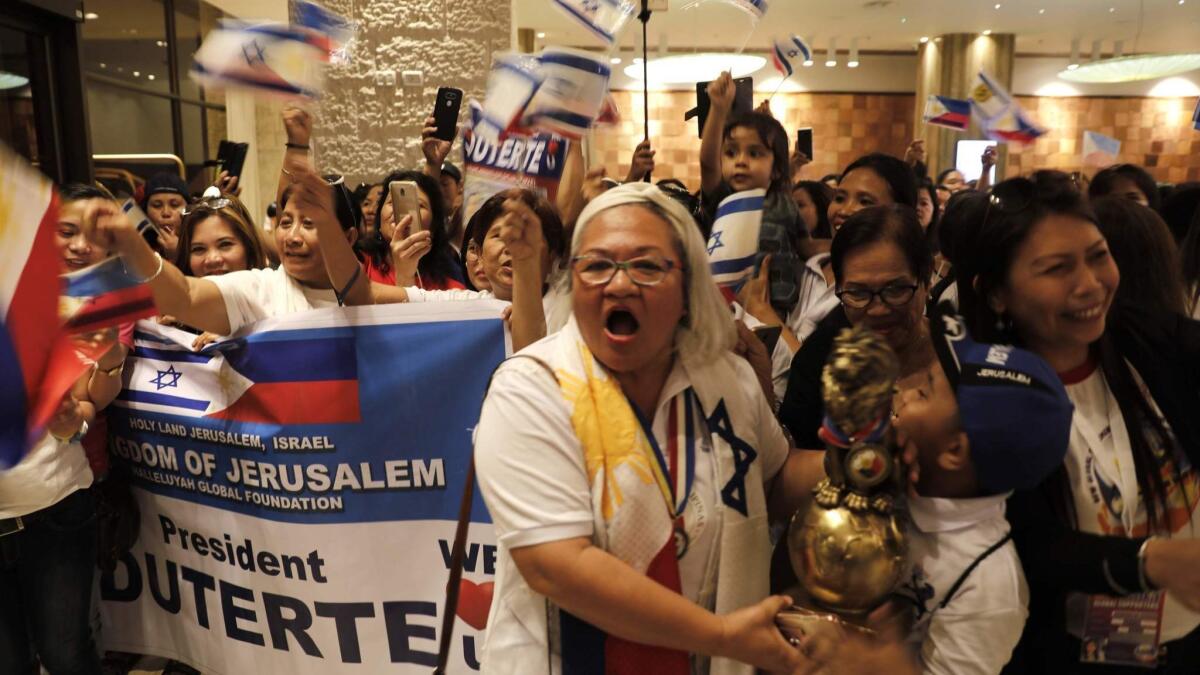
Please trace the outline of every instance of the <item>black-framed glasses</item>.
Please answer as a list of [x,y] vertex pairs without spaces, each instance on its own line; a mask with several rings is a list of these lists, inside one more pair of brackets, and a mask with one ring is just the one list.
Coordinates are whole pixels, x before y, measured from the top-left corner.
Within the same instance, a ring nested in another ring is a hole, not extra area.
[[874,289],[858,287],[837,290],[835,294],[845,306],[855,309],[863,309],[869,307],[876,297],[885,305],[891,307],[901,307],[908,303],[914,296],[919,284],[913,284],[890,284],[878,290]]
[[677,266],[675,262],[658,256],[643,256],[620,262],[601,256],[586,255],[572,258],[573,269],[583,283],[593,286],[605,285],[612,281],[618,271],[624,271],[631,281],[638,286],[653,286],[662,282],[673,269],[685,270],[682,266]]
[[222,196],[220,197],[208,197],[197,200],[187,205],[181,212],[181,216],[187,216],[198,211],[205,210],[215,211],[232,206],[234,203],[232,199]]

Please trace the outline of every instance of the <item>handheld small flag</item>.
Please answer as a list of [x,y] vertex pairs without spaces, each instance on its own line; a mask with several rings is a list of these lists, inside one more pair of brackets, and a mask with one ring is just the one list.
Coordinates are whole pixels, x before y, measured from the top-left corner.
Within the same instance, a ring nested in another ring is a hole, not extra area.
[[959,130],[966,130],[969,124],[971,107],[970,101],[934,95],[930,95],[927,100],[924,115],[924,123]]
[[768,0],[691,0],[683,5],[682,10],[688,10],[706,3],[707,2],[719,2],[726,5],[730,5],[748,14],[756,21],[764,16],[768,9]]
[[473,133],[493,143],[498,143],[501,135],[515,128],[539,89],[545,77],[540,68],[538,57],[513,53],[496,55],[488,79],[486,97],[480,111],[480,118],[474,126]]
[[324,52],[326,61],[338,63],[345,63],[349,61],[348,52],[357,32],[357,25],[348,19],[308,0],[296,0],[293,4],[293,27],[309,33],[310,41]]
[[785,79],[792,76],[796,72],[796,67],[804,62],[811,60],[811,50],[803,40],[797,36],[792,35],[787,39],[782,40],[778,39],[774,40],[773,55],[773,65],[782,74]]
[[1115,163],[1120,151],[1121,144],[1119,140],[1091,131],[1084,131],[1083,138],[1083,156],[1085,164],[1091,166],[1104,166]]
[[1047,131],[1031,120],[1004,88],[982,72],[979,72],[971,92],[972,113],[979,117],[982,130],[989,139],[1020,144],[1032,143]]
[[711,270],[715,280],[728,300],[732,300],[752,273],[759,246],[759,240],[766,190],[756,189],[736,193],[723,200],[718,206],[707,248]]
[[60,301],[60,313],[65,314],[67,331],[71,333],[89,332],[154,316],[156,312],[150,288],[128,273],[120,257],[112,257],[100,263],[63,276],[64,286],[63,297]]
[[626,0],[554,0],[554,4],[580,23],[586,29],[608,45],[612,45],[628,19],[635,11],[634,5]]
[[322,63],[329,60],[329,44],[314,37],[312,29],[290,27],[280,23],[251,24],[223,19],[220,26],[210,32],[195,55],[190,76],[204,86],[215,88],[243,88],[287,98],[315,99],[319,97],[323,79]]
[[474,128],[474,133],[492,143],[498,143],[501,136],[509,132],[534,130],[549,132],[571,139],[580,139],[604,111],[611,69],[606,60],[584,51],[562,48],[548,48],[537,56],[509,53],[497,56],[488,79],[487,94],[481,109],[481,118]]

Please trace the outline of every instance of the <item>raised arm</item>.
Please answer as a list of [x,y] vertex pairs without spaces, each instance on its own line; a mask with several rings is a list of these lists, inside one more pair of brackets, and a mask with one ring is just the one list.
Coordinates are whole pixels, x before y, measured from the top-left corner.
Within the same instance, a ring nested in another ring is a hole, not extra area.
[[[453,146],[453,141],[444,141],[435,136],[437,129],[435,120],[432,116],[426,118],[424,127],[422,131],[422,151],[426,161],[422,172],[436,180],[440,180],[441,169]],[[456,125],[455,136],[457,136],[458,130]]]
[[230,325],[223,297],[215,284],[208,280],[187,276],[152,250],[118,206],[109,200],[94,199],[85,206],[84,225],[97,243],[119,254],[127,270],[135,277],[146,280],[159,313],[171,315],[181,322],[203,330],[223,335],[230,333]]
[[350,243],[337,218],[333,201],[335,187],[331,186],[312,169],[307,159],[289,157],[285,162],[285,169],[293,183],[294,194],[291,198],[297,200],[305,217],[311,220],[316,230],[326,271],[333,288],[340,296],[340,301],[346,305],[357,305],[372,304],[373,300],[368,279]]
[[517,351],[545,337],[547,329],[542,297],[544,278],[542,267],[546,249],[540,218],[520,199],[508,199],[504,206],[506,213],[501,217],[499,235],[512,259],[513,275],[511,326],[513,350]]
[[708,86],[710,105],[702,136],[700,155],[702,184],[702,191],[710,194],[720,186],[722,180],[721,159],[723,140],[722,134],[727,120],[732,109],[735,93],[735,86],[730,72],[726,71]]
[[581,142],[569,142],[560,183],[555,202],[565,228],[570,232],[573,227],[575,221],[586,205],[588,200],[583,191],[586,170]]
[[282,118],[287,136],[284,159],[279,177],[275,199],[275,203],[282,203],[282,195],[284,191],[292,182],[286,170],[290,162],[303,161],[307,162],[309,156],[312,126],[312,116],[306,111],[294,106],[289,106],[282,112]]

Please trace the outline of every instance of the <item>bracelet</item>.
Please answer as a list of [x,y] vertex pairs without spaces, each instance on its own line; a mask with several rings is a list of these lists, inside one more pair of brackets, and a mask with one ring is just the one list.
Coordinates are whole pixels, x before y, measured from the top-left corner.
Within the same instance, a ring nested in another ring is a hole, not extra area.
[[125,366],[125,361],[123,361],[113,368],[105,369],[100,368],[99,364],[97,362],[97,373],[101,374],[107,377],[111,377],[118,376],[122,373]]
[[1138,577],[1141,587],[1144,592],[1150,592],[1158,590],[1156,586],[1150,582],[1146,574],[1145,568],[1146,566],[1145,562],[1148,545],[1156,537],[1149,537],[1143,542],[1138,551],[1137,558]]
[[305,150],[306,151],[310,149],[310,146],[307,144],[301,144],[286,142],[285,145],[286,148],[291,149]]
[[158,277],[162,272],[164,268],[164,260],[158,252],[153,253],[158,260],[158,266],[155,272],[150,276],[140,280],[138,283],[149,283]]

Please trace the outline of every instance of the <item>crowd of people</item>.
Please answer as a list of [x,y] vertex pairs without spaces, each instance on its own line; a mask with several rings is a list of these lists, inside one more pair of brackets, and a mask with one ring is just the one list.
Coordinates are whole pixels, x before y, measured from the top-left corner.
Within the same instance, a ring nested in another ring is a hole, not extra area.
[[[196,350],[265,318],[326,307],[405,302],[504,301],[514,354],[494,375],[474,438],[478,478],[500,542],[495,592],[482,663],[487,673],[599,672],[597,663],[623,672],[684,673],[816,672],[1035,673],[1146,672],[1146,668],[1097,664],[1086,619],[1091,598],[1160,593],[1160,642],[1144,666],[1160,674],[1200,672],[1200,258],[1200,184],[1161,186],[1141,167],[1122,163],[1088,177],[1047,169],[989,184],[996,150],[988,149],[977,183],[952,168],[932,174],[919,139],[901,159],[866,147],[840,174],[814,178],[767,107],[733,115],[734,84],[727,73],[710,85],[697,192],[676,180],[653,181],[653,138],[638,146],[625,182],[587,168],[575,143],[554,202],[526,188],[500,192],[464,219],[463,176],[430,121],[422,136],[425,161],[352,190],[340,176],[321,175],[310,159],[311,115],[293,107],[282,114],[288,140],[277,193],[264,223],[246,211],[229,176],[198,198],[174,175],[151,176],[140,198],[157,234],[149,241],[102,187],[63,185],[55,240],[66,272],[115,256],[152,290],[160,321],[196,334]],[[779,631],[776,615],[797,600],[782,528],[825,476],[823,369],[842,330],[868,328],[889,345],[899,364],[890,438],[910,479],[912,573],[894,598],[870,616],[876,639],[798,640]],[[99,673],[101,666],[92,624],[95,569],[112,564],[118,544],[96,513],[110,495],[103,410],[118,394],[133,327],[124,326],[113,345],[71,389],[44,435],[19,464],[0,477],[0,672]],[[712,280],[706,243],[722,199],[755,188],[766,192],[754,271],[731,304]],[[404,180],[417,187],[417,211],[401,214],[389,187]],[[1002,382],[986,379],[997,357],[1017,374]]]

